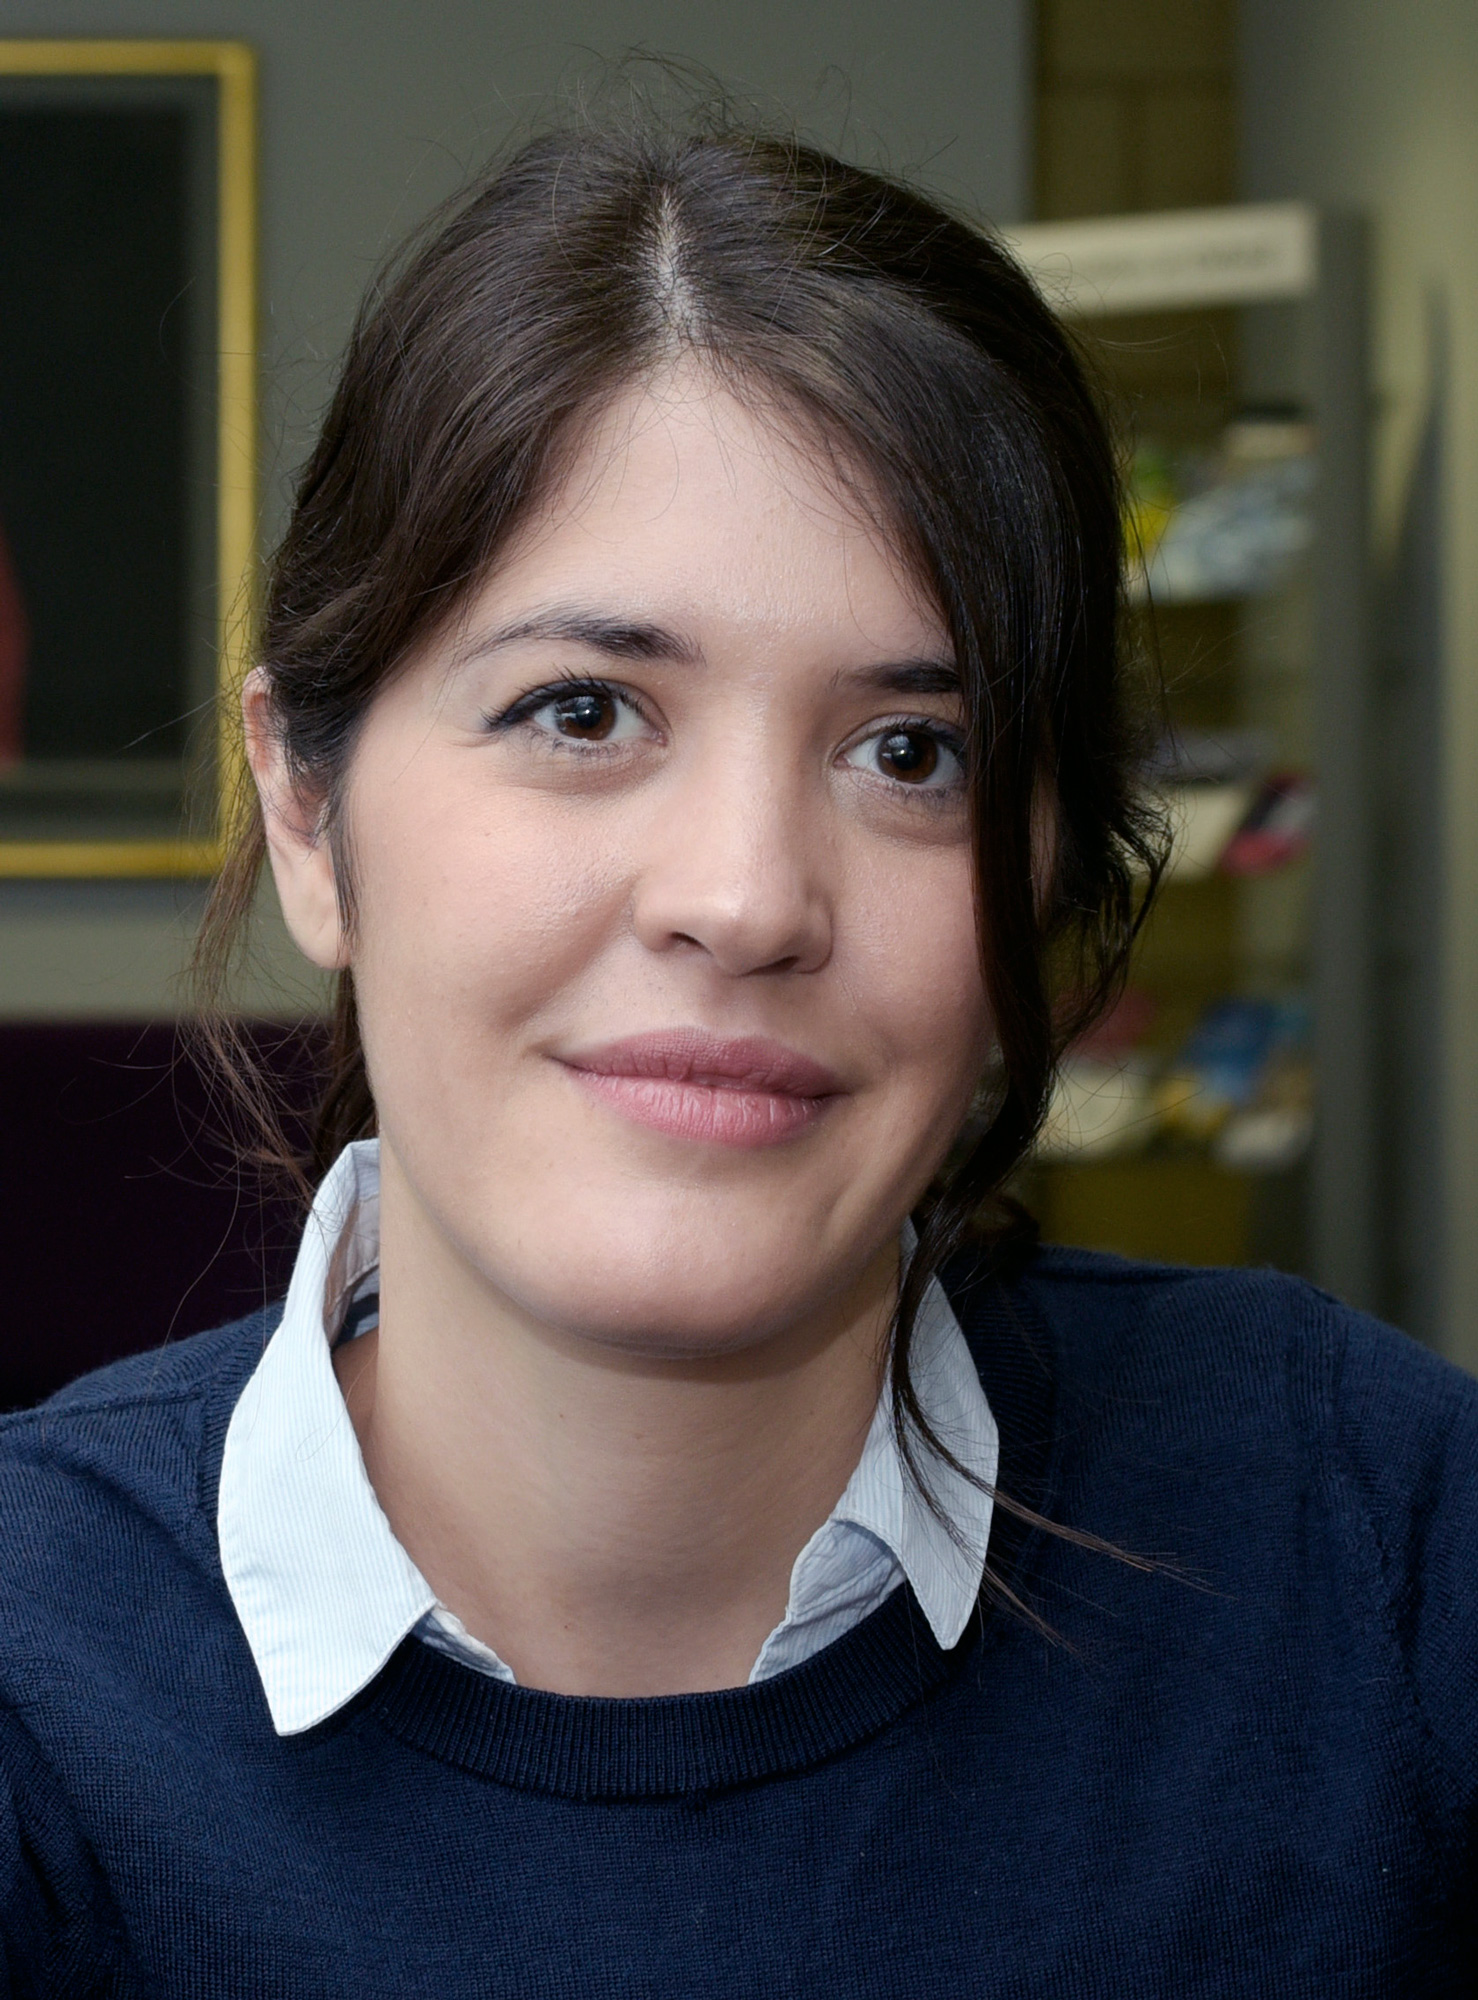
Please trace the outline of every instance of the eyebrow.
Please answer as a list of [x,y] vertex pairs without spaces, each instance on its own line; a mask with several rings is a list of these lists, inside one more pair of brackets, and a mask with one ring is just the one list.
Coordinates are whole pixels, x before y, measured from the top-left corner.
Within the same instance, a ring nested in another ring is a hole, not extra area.
[[615,659],[634,661],[667,661],[688,665],[702,664],[702,651],[691,638],[649,621],[617,618],[578,609],[561,609],[535,613],[470,638],[458,651],[454,665],[462,666],[512,645],[531,642],[575,643]]
[[939,659],[913,659],[894,662],[885,662],[847,671],[837,677],[840,681],[885,693],[924,695],[960,696],[963,692],[963,682],[958,669],[947,661]]
[[[688,636],[654,622],[621,618],[577,608],[558,608],[534,613],[469,638],[456,654],[453,666],[460,667],[514,645],[533,642],[576,644],[617,660],[703,665],[702,648]],[[896,694],[959,696],[962,692],[961,676],[953,663],[937,658],[921,658],[871,664],[839,673],[836,680],[873,691]]]

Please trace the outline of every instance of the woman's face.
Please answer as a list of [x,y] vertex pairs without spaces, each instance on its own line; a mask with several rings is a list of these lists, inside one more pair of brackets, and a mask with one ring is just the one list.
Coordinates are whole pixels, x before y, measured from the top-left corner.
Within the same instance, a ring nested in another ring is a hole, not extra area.
[[278,879],[297,939],[321,963],[351,963],[389,1177],[438,1251],[533,1322],[636,1352],[693,1355],[741,1348],[779,1335],[891,1271],[899,1225],[940,1163],[987,1055],[989,1031],[976,943],[968,803],[960,760],[961,703],[945,628],[879,533],[846,504],[814,452],[689,369],[612,408],[456,626],[428,647],[375,698],[354,751],[344,804],[357,912],[352,938],[336,927],[327,844],[275,830]]

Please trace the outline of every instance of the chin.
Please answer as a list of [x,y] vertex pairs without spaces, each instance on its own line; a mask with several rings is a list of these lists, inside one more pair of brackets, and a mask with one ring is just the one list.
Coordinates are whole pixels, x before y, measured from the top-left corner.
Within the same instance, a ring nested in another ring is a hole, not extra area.
[[672,1356],[734,1353],[765,1343],[802,1318],[815,1300],[815,1268],[789,1271],[772,1261],[741,1275],[727,1259],[710,1260],[698,1254],[657,1270],[636,1260],[590,1275],[595,1282],[565,1279],[540,1287],[541,1297],[528,1300],[543,1323],[633,1353]]
[[886,1132],[872,1146],[838,1145],[833,1134],[757,1151],[677,1149],[648,1135],[561,1129],[552,1119],[529,1121],[544,1143],[517,1152],[502,1133],[455,1134],[440,1150],[417,1147],[410,1174],[422,1212],[462,1266],[531,1326],[630,1353],[674,1357],[737,1353],[783,1337],[792,1327],[829,1321],[832,1304],[892,1284],[898,1223],[910,1204],[912,1174],[857,1171],[857,1157],[888,1157]]
[[646,1227],[629,1215],[607,1229],[590,1223],[587,1209],[577,1254],[571,1255],[568,1238],[558,1234],[541,1243],[536,1233],[520,1234],[517,1249],[505,1256],[498,1245],[476,1259],[487,1279],[531,1319],[560,1332],[637,1355],[679,1358],[735,1353],[764,1343],[815,1312],[833,1287],[815,1254],[815,1236],[790,1226],[749,1231],[711,1219],[700,1230],[686,1217],[667,1228]]

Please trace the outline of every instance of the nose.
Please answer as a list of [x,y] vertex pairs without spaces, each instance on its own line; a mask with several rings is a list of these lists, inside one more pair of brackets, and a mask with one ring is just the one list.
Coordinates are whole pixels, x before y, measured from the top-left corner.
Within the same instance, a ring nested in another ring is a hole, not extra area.
[[722,771],[701,764],[664,792],[652,815],[634,892],[633,919],[638,939],[653,952],[700,951],[725,975],[817,971],[831,957],[834,923],[831,843],[800,777],[787,780],[746,760],[725,759]]

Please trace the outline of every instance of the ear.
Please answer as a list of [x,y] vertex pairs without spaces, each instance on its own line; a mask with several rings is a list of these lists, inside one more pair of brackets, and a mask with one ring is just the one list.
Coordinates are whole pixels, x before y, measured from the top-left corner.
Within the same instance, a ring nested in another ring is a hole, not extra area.
[[341,917],[331,847],[315,803],[304,796],[289,767],[273,711],[269,687],[261,668],[251,671],[241,694],[247,757],[261,803],[271,867],[284,918],[293,940],[312,963],[325,970],[339,970],[348,964],[348,942]]

